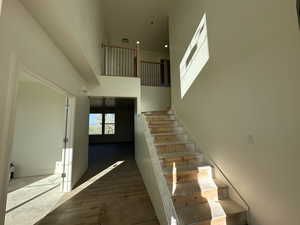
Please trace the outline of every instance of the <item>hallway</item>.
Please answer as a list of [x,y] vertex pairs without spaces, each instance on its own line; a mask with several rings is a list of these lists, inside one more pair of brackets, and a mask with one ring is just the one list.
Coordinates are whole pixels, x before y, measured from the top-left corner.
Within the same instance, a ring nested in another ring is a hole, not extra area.
[[[113,225],[125,224],[132,225],[158,225],[159,223],[157,219],[149,197],[133,157],[129,150],[129,146],[133,147],[132,145],[124,144],[114,144],[114,145],[101,145],[102,149],[105,146],[106,151],[97,153],[94,151],[96,146],[91,146],[90,151],[94,153],[90,159],[91,166],[81,180],[80,185],[71,192],[65,196],[65,201],[51,213],[38,223],[38,225],[66,225],[100,225],[98,224]],[[113,149],[115,150],[110,155],[109,152]],[[114,154],[114,158],[110,157]],[[97,156],[95,159],[95,153]]]

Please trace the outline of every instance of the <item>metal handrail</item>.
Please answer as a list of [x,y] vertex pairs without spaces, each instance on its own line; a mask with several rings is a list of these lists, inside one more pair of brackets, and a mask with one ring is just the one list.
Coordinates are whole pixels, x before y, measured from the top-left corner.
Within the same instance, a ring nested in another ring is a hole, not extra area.
[[135,48],[124,47],[122,46],[112,45],[102,44],[102,48],[106,47],[113,48],[128,49],[128,50],[137,51],[137,49]]
[[[221,174],[228,184],[237,195],[244,204],[246,208],[247,212],[247,218],[248,224],[251,224],[250,219],[250,207],[248,203],[238,190],[232,183],[221,168],[212,158],[209,154],[201,152],[213,165]],[[191,134],[191,133],[187,128],[183,122],[179,119],[177,115],[176,116],[176,117],[179,122],[184,129],[185,131],[191,139],[191,141],[196,145],[194,146],[198,145],[195,143],[197,143]],[[197,147],[196,149],[200,151],[199,147],[198,149]],[[175,109],[174,112],[176,115]]]

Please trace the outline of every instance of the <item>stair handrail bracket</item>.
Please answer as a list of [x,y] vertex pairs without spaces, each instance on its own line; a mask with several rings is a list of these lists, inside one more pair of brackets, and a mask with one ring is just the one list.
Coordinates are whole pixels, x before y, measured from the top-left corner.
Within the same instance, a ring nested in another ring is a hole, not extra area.
[[144,132],[145,137],[148,148],[151,161],[152,165],[153,165],[156,182],[157,182],[160,194],[163,204],[164,209],[163,209],[168,221],[168,225],[183,225],[179,219],[176,212],[172,199],[172,196],[170,191],[168,187],[166,179],[164,178],[163,169],[160,162],[156,147],[154,144],[154,139],[151,134],[145,115],[141,114],[141,120],[143,124]]

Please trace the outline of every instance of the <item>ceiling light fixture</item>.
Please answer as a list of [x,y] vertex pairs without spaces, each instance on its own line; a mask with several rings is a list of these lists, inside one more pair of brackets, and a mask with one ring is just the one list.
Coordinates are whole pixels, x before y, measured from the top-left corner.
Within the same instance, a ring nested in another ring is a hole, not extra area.
[[139,45],[140,43],[140,41],[137,41],[136,44]]
[[165,44],[164,47],[167,48],[169,47],[168,44]]

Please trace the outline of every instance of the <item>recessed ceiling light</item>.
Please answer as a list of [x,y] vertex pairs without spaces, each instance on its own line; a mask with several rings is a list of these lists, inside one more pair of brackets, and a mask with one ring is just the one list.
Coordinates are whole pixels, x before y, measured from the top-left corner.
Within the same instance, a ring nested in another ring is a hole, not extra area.
[[137,41],[136,44],[139,45],[140,43],[140,41]]
[[164,47],[167,48],[169,47],[168,44],[165,44]]

